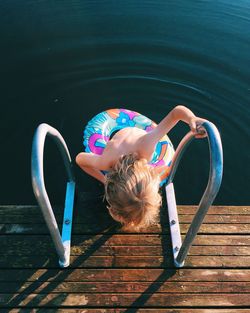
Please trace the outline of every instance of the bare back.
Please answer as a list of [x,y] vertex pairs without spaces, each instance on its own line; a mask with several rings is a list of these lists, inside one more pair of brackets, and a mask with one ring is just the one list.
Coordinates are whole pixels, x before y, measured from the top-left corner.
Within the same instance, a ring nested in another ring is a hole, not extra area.
[[155,145],[147,146],[143,146],[142,138],[147,135],[147,131],[134,127],[129,127],[121,130],[116,133],[113,137],[107,144],[101,157],[107,162],[107,169],[112,168],[119,158],[123,155],[131,153],[137,153],[139,158],[144,158],[150,162],[152,155],[154,151]]

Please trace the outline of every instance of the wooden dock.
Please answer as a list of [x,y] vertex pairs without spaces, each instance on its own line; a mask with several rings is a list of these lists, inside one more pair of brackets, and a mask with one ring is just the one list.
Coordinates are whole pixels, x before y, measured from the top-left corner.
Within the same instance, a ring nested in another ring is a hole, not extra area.
[[[167,208],[163,206],[159,224],[137,233],[122,233],[112,220],[99,197],[94,201],[85,201],[84,196],[74,213],[71,259],[71,266],[66,269],[59,269],[58,260],[39,207],[35,206],[0,206],[0,312],[44,312],[119,313],[123,312],[170,313],[242,313],[250,312],[250,207],[222,206],[211,207],[190,251],[184,267],[180,269],[174,268],[173,264],[167,214]],[[193,206],[179,206],[178,210],[182,235],[184,236],[195,213],[197,208]],[[55,208],[55,214],[59,224],[62,220],[62,208]]]

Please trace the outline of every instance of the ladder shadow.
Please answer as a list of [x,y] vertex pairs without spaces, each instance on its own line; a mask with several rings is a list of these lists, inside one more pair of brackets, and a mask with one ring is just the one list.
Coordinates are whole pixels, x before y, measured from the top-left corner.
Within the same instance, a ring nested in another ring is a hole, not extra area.
[[[107,217],[107,213],[100,211],[100,216],[103,216],[103,220],[107,223],[100,226],[98,231],[106,231],[93,244],[84,251],[84,254],[81,255],[71,263],[70,267],[66,269],[51,269],[42,274],[39,278],[30,285],[23,290],[16,296],[10,299],[7,303],[8,307],[14,307],[19,305],[26,299],[27,295],[34,293],[38,289],[46,282],[50,283],[46,286],[39,292],[29,301],[26,303],[25,301],[25,307],[29,306],[34,307],[38,306],[47,296],[49,292],[50,293],[70,275],[74,272],[76,268],[81,267],[82,264],[109,239],[112,237],[114,232],[117,228],[117,224],[112,219]],[[60,305],[66,298],[68,296],[62,293],[56,297],[56,301],[57,305]],[[105,205],[97,201],[97,209],[99,209]],[[85,214],[84,209],[80,212],[78,207],[78,214]],[[94,235],[90,235],[84,240],[87,240]],[[46,305],[50,304],[46,301]],[[55,300],[55,298],[53,298],[53,303]],[[79,242],[73,242],[76,244]],[[85,270],[89,270],[86,267]]]

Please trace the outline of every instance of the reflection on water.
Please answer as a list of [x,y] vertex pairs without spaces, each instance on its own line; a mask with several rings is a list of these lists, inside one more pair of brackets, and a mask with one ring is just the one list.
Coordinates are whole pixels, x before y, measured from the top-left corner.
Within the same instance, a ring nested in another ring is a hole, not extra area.
[[[185,104],[199,116],[209,119],[217,125],[221,133],[224,148],[225,168],[222,187],[215,203],[222,204],[249,204],[250,200],[247,185],[249,181],[249,109],[250,77],[249,38],[250,5],[248,1],[183,1],[90,1],[9,1],[5,0],[0,3],[1,25],[2,97],[1,132],[2,152],[1,156],[2,172],[2,188],[1,203],[35,203],[30,184],[30,150],[33,133],[39,123],[46,122],[57,128],[65,138],[73,157],[82,149],[82,130],[89,119],[102,110],[112,107],[124,107],[141,112],[158,122],[178,103]],[[190,147],[176,176],[177,203],[187,204],[198,202],[207,182],[209,164],[206,140],[201,140]],[[46,181],[54,201],[61,201],[64,190],[63,168],[58,161],[59,156],[53,144],[48,142],[46,162]],[[77,179],[84,190],[95,190],[95,183],[77,169]],[[170,134],[175,146],[189,128],[180,123]]]

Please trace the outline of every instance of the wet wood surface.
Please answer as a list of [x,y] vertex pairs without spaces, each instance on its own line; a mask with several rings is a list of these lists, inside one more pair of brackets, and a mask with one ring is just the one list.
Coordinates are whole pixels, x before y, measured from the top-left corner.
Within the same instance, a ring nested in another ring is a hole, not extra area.
[[[97,199],[91,203],[84,201],[75,208],[72,235],[71,262],[69,269],[58,268],[58,259],[39,207],[35,206],[0,206],[0,312],[49,312],[120,313],[126,312],[165,313],[250,313],[250,206],[214,206],[210,208],[202,226],[190,249],[184,268],[176,269],[173,264],[171,242],[167,212],[167,208],[163,207],[158,223],[139,232],[125,232],[110,218],[103,202]],[[197,206],[178,206],[181,233],[183,239],[197,210]],[[63,212],[62,207],[55,207],[54,212],[60,228]]]

